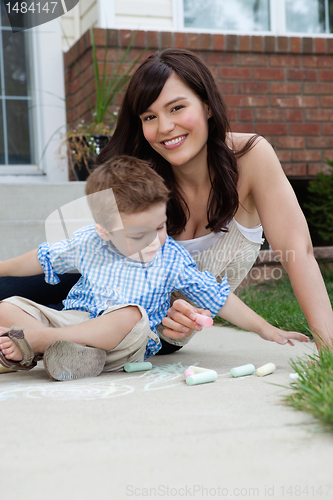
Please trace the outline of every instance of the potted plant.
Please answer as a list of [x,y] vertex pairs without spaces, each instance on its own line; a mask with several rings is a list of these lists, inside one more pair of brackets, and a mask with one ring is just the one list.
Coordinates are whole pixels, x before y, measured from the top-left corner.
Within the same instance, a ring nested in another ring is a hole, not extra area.
[[[101,71],[98,62],[94,32],[94,28],[90,30],[94,72],[95,94],[96,99],[95,104],[91,104],[91,100],[86,93],[86,97],[90,110],[88,119],[82,120],[75,125],[67,127],[65,140],[67,144],[69,163],[74,174],[77,180],[86,180],[92,170],[95,159],[111,137],[117,116],[117,111],[112,111],[112,106],[114,109],[116,97],[130,80],[130,74],[132,70],[147,49],[146,48],[129,64],[125,68],[124,63],[135,38],[136,33],[134,33],[125,51],[121,60],[117,65],[116,71],[111,68],[110,76],[108,72],[109,65],[107,59],[108,41],[108,30],[105,30],[104,58]],[[81,75],[77,63],[75,63],[80,79]],[[84,86],[81,81],[83,90]]]
[[67,149],[68,155],[68,160],[76,179],[80,181],[85,181],[93,169],[94,162],[96,157],[107,143],[112,134],[113,123],[110,119],[109,125],[103,123],[99,124],[92,122],[85,123],[83,120],[75,127],[68,127],[66,134]]

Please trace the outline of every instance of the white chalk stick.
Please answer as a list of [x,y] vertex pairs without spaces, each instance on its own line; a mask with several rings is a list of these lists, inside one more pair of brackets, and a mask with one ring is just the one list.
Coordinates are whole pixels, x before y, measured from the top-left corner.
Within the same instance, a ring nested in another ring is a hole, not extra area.
[[269,374],[271,374],[276,370],[276,366],[272,363],[268,363],[262,366],[257,369],[257,375],[261,377],[261,376],[265,376]]
[[201,367],[193,365],[192,365],[187,368],[193,370],[195,374],[202,373],[209,371],[211,371],[211,369]]
[[297,373],[293,373],[289,374],[289,379],[290,383],[296,383],[299,379],[299,374]]
[[[289,379],[290,383],[294,384],[295,383],[302,378],[300,376],[298,373],[292,373],[290,374],[289,375]],[[303,375],[305,375],[305,372],[303,372]]]

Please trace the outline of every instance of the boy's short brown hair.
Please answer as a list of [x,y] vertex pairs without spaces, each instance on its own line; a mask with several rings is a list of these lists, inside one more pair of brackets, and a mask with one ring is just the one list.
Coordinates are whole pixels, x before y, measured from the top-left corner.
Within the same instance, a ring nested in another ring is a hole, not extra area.
[[[124,155],[111,158],[95,169],[88,178],[85,189],[91,211],[96,222],[100,223],[103,227],[108,228],[112,223],[113,215],[117,212],[129,214],[142,212],[148,210],[152,206],[159,203],[167,203],[169,196],[169,191],[165,185],[163,180],[152,168],[148,162],[129,156]],[[101,195],[89,196],[95,193],[101,193]],[[103,191],[105,191],[105,196],[103,196]],[[116,207],[114,201],[114,197],[116,202]]]

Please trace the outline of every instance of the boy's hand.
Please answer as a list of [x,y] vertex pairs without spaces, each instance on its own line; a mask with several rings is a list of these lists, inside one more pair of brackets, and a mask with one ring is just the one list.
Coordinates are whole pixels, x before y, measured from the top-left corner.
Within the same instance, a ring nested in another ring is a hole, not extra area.
[[275,342],[282,345],[286,344],[290,344],[291,346],[295,345],[292,339],[301,342],[308,342],[311,340],[305,335],[297,332],[291,331],[284,331],[273,326],[267,323],[268,327],[262,332],[258,333],[260,337],[266,340]]
[[166,317],[162,319],[162,324],[166,327],[162,333],[166,336],[175,339],[187,337],[191,335],[195,331],[201,331],[202,327],[195,322],[195,314],[197,313],[205,315],[210,317],[211,315],[210,311],[200,308],[196,308],[181,298],[174,301],[172,306],[168,309]]

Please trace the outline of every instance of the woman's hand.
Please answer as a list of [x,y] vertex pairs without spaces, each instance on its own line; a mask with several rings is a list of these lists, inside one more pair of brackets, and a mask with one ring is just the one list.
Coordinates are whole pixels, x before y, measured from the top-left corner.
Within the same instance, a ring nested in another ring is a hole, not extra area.
[[196,308],[181,298],[174,301],[172,306],[167,310],[167,316],[162,320],[162,324],[166,327],[163,332],[164,335],[170,338],[175,339],[187,337],[191,335],[195,331],[201,331],[202,327],[195,322],[196,313],[202,314],[210,317],[211,315],[210,311],[200,308]]
[[285,331],[268,324],[268,328],[263,332],[258,333],[260,337],[266,340],[275,342],[282,345],[289,344],[293,347],[295,345],[293,341],[294,340],[301,342],[308,342],[311,340],[305,335],[297,332],[291,331]]

